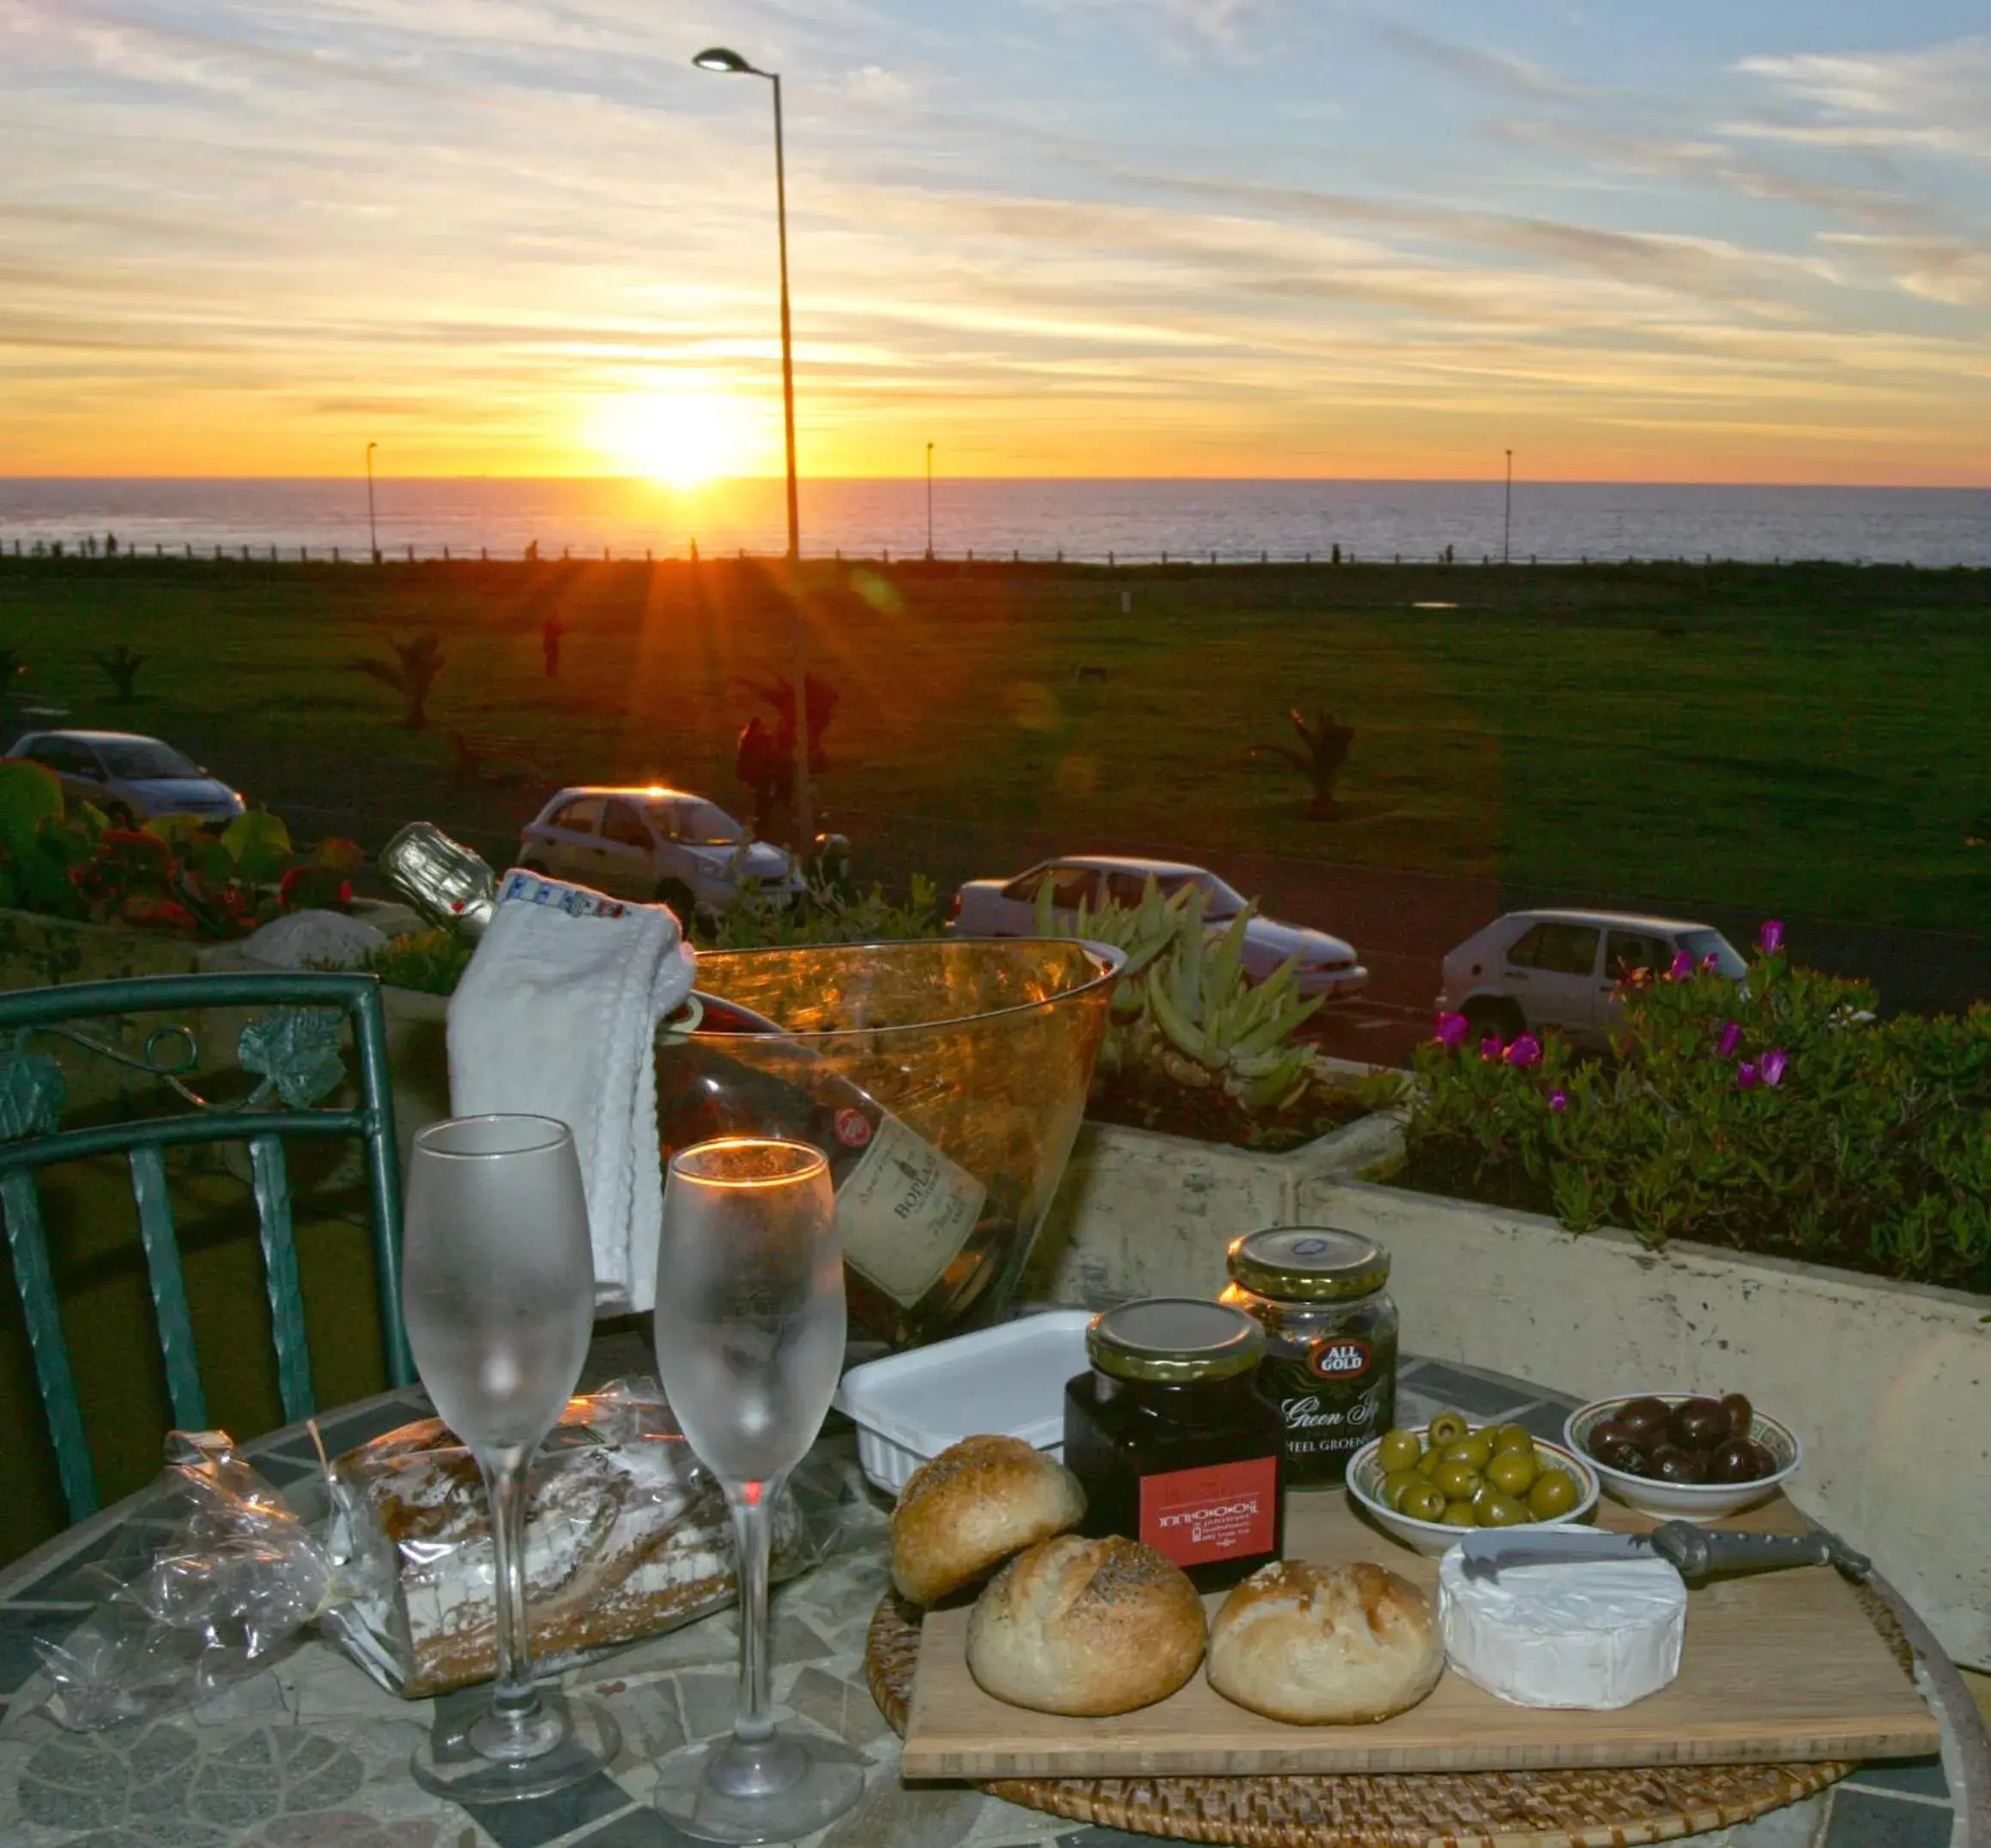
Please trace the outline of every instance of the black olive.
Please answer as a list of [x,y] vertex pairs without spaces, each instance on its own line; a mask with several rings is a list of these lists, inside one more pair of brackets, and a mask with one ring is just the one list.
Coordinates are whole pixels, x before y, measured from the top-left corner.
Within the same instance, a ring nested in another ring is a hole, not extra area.
[[1708,1463],[1707,1479],[1714,1482],[1735,1483],[1753,1481],[1770,1472],[1758,1466],[1761,1448],[1747,1439],[1732,1439],[1714,1452]]
[[1718,1401],[1698,1397],[1688,1400],[1673,1412],[1670,1427],[1675,1441],[1682,1449],[1691,1451],[1705,1451],[1719,1446],[1733,1434],[1730,1415]]
[[1672,1412],[1664,1402],[1655,1397],[1644,1397],[1629,1400],[1615,1413],[1615,1421],[1631,1428],[1636,1434],[1663,1430],[1669,1425]]
[[1663,1445],[1652,1454],[1649,1473],[1655,1479],[1667,1482],[1685,1484],[1699,1483],[1704,1480],[1704,1472],[1696,1458],[1676,1445]]
[[1737,1392],[1724,1396],[1720,1403],[1728,1415],[1731,1434],[1737,1439],[1750,1439],[1752,1433],[1754,1414],[1751,1401],[1746,1395]]

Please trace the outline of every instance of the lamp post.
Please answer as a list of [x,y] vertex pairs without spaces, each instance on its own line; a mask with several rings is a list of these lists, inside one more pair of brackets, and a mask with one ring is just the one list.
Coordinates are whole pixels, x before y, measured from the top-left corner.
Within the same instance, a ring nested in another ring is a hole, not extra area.
[[366,446],[366,457],[370,544],[370,553],[373,564],[380,563],[380,554],[378,543],[374,494],[373,453],[378,446],[377,442],[370,440]]
[[1513,451],[1510,448],[1505,451],[1506,466],[1505,496],[1504,518],[1503,565],[1510,562],[1511,512]]
[[693,62],[699,69],[717,73],[755,76],[769,81],[772,89],[779,262],[779,301],[786,463],[787,556],[794,609],[796,694],[796,820],[802,852],[807,855],[813,836],[808,712],[806,621],[799,581],[799,525],[791,334],[785,221],[785,185],[780,77],[777,73],[757,69],[740,54],[726,47],[714,45],[697,54]]
[[934,556],[933,484],[933,460],[935,444],[930,440],[926,443],[926,559],[930,562]]

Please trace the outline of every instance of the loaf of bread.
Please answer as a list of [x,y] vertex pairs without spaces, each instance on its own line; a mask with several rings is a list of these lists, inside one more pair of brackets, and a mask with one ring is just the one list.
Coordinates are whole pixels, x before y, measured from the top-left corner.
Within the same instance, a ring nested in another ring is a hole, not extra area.
[[927,1605],[971,1583],[1024,1547],[1074,1528],[1084,1517],[1086,1499],[1076,1478],[1056,1459],[1020,1439],[996,1434],[968,1436],[921,1466],[905,1484],[890,1518],[893,1577],[899,1593],[915,1603]]
[[1104,1716],[1126,1712],[1165,1699],[1192,1677],[1204,1653],[1205,1621],[1201,1600],[1186,1575],[1158,1550],[1124,1537],[1087,1539],[1068,1535],[1041,1542],[1012,1560],[985,1588],[970,1616],[967,1663],[975,1681],[989,1693],[1014,1705],[1066,1715]]
[[1227,1700],[1273,1718],[1297,1724],[1373,1723],[1418,1704],[1437,1685],[1445,1661],[1441,1635],[1428,1599],[1414,1585],[1382,1567],[1367,1562],[1337,1568],[1283,1560],[1262,1567],[1232,1590],[1212,1623],[1207,1670],[1210,1685]]

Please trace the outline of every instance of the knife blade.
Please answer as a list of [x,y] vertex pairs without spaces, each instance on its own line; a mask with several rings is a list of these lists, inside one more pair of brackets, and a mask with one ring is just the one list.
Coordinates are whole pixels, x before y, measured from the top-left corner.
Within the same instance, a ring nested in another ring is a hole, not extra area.
[[1869,1560],[1822,1529],[1795,1535],[1705,1528],[1678,1520],[1664,1523],[1648,1534],[1622,1534],[1576,1526],[1514,1533],[1495,1529],[1475,1530],[1461,1541],[1462,1566],[1470,1578],[1496,1578],[1504,1567],[1657,1557],[1669,1561],[1689,1584],[1698,1584],[1711,1577],[1751,1573],[1807,1565],[1831,1565],[1849,1578],[1863,1578],[1872,1571]]

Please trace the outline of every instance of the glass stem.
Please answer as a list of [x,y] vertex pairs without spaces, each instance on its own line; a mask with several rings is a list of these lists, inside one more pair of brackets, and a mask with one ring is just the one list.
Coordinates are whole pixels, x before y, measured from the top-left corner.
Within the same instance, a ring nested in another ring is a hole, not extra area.
[[493,1536],[496,1599],[497,1672],[493,1697],[493,1714],[504,1723],[522,1727],[539,1715],[541,1703],[532,1673],[524,1573],[527,1469],[531,1451],[523,1447],[477,1457],[486,1488]]
[[740,1592],[741,1650],[739,1684],[734,1735],[742,1745],[756,1745],[771,1739],[776,1730],[772,1712],[768,1611],[772,1506],[779,1486],[779,1479],[728,1486],[727,1494],[735,1532]]

